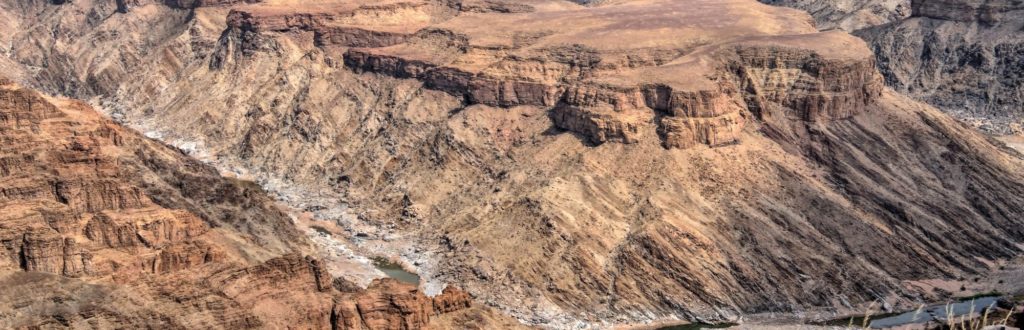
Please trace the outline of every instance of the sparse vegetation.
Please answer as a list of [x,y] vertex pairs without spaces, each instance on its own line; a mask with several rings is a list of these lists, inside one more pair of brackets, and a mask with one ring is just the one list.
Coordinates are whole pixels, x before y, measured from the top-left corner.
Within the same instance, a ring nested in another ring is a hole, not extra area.
[[[951,315],[951,317],[924,322],[925,328],[931,330],[979,330],[991,326],[1013,326],[1020,325],[1024,319],[1024,313],[1018,313],[1014,315],[1018,309],[1016,305],[1008,309],[999,308],[994,304],[985,308],[981,314],[969,313],[961,315],[955,315],[952,302],[945,306],[943,315]],[[858,316],[833,320],[822,323],[822,325],[839,326],[845,325],[847,329],[874,329],[870,326],[872,320],[881,319],[900,314],[901,313],[874,314],[875,303],[868,307],[863,316]],[[916,311],[914,319],[917,319],[917,315],[925,311],[925,306],[921,305]],[[989,297],[998,294],[995,292],[975,295],[981,297]],[[972,302],[971,311],[975,310]]]

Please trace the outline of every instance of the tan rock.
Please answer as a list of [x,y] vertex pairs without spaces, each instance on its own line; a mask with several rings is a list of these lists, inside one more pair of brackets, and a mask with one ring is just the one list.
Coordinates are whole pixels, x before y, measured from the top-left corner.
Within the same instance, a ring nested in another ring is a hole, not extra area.
[[[42,70],[30,77],[46,88],[98,97],[117,115],[209,155],[230,170],[241,168],[274,184],[283,197],[338,223],[381,251],[415,254],[430,281],[455,283],[478,299],[531,323],[557,327],[637,322],[660,318],[714,321],[734,319],[741,313],[857,308],[883,295],[907,304],[919,297],[901,282],[921,278],[945,278],[986,269],[988,260],[1017,257],[1022,215],[1021,160],[946,115],[881,86],[869,48],[844,32],[819,32],[807,14],[745,1],[608,1],[582,6],[570,1],[528,1],[531,11],[476,10],[453,13],[447,5],[407,6],[415,10],[379,11],[384,2],[350,1],[334,2],[271,2],[230,8],[268,19],[306,14],[367,30],[410,34],[404,42],[379,48],[316,44],[316,32],[302,29],[249,31],[228,26],[226,7],[176,11],[158,6],[108,19],[67,22],[78,12],[105,12],[103,7],[76,3],[11,16],[44,27],[17,36],[13,44],[24,45],[13,57]],[[18,196],[48,196],[48,185],[17,184],[7,191]],[[338,300],[348,313],[335,313],[342,323],[357,324],[356,301]],[[149,38],[101,38],[146,30],[169,31]],[[301,314],[320,321],[322,309],[303,306]],[[493,320],[489,316],[463,310],[460,319]],[[383,317],[378,324],[406,324],[411,320]],[[241,325],[258,318],[240,315],[227,318]],[[214,295],[195,295],[201,304],[219,302]],[[186,189],[210,193],[203,181]],[[229,228],[245,229],[247,221],[234,221]],[[304,290],[323,286],[300,282]]]
[[[0,88],[0,138],[12,147],[0,149],[0,159],[5,159],[0,184],[0,280],[5,288],[0,297],[0,328],[21,328],[63,326],[105,328],[159,327],[164,328],[340,328],[332,312],[355,301],[359,308],[347,311],[350,316],[380,330],[398,325],[406,329],[425,328],[432,316],[469,308],[469,295],[452,289],[431,300],[413,286],[389,281],[366,290],[357,287],[341,293],[332,286],[333,278],[322,261],[302,254],[309,242],[259,188],[219,177],[215,171],[175,150],[117,125],[78,102],[50,98],[6,81]],[[244,223],[245,229],[235,226],[232,220]]]

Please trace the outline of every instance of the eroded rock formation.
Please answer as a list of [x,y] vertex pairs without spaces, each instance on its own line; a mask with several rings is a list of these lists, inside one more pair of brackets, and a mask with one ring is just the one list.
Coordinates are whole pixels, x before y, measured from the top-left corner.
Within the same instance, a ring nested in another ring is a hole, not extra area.
[[991,25],[1000,22],[1003,16],[1011,12],[1024,10],[1024,3],[1014,0],[912,0],[912,16],[973,23],[978,22]]
[[1024,36],[1020,32],[1024,22],[1024,4],[1017,1],[953,1],[921,0],[914,2],[914,16],[894,24],[867,29],[856,33],[869,42],[877,55],[881,70],[888,84],[901,91],[934,105],[992,133],[1003,134],[1020,133],[1024,115],[1021,111],[1024,92],[1024,81],[1021,77],[1022,60],[1024,52]]
[[[1020,78],[1021,40],[1021,28],[1024,24],[1024,4],[1018,1],[930,0],[875,1],[855,1],[856,5],[842,1],[766,1],[762,2],[807,10],[815,16],[819,25],[824,27],[839,26],[865,39],[877,55],[879,67],[887,83],[899,91],[931,104],[990,133],[1003,134],[1019,134],[1021,130],[1021,98],[1023,85]],[[896,8],[899,15],[894,15],[892,10],[871,11],[887,14],[885,19],[873,19],[851,24],[851,17],[844,15],[857,6],[864,8]]]
[[[435,298],[427,298],[414,287],[387,279],[375,283],[370,288],[339,292],[332,285],[332,277],[318,259],[298,254],[309,249],[307,240],[264,193],[253,185],[220,177],[215,170],[173,149],[119,126],[101,116],[82,102],[50,98],[0,79],[0,171],[0,281],[4,289],[0,295],[0,328],[52,327],[134,328],[139,327],[182,328],[276,328],[295,327],[347,329],[417,329],[426,327],[433,316],[470,308],[470,296],[451,287]],[[360,325],[343,322],[335,311],[351,302],[359,306],[340,315],[361,321]]]
[[[64,25],[61,17],[76,17],[74,3],[8,15],[46,27],[6,37],[26,46],[7,54],[30,74],[21,79],[51,90],[99,98],[118,119],[158,132],[165,139],[208,152],[225,165],[247,168],[304,210],[335,220],[343,230],[383,252],[411,259],[428,284],[459,283],[466,291],[527,323],[557,327],[622,323],[664,318],[712,321],[734,319],[738,313],[790,311],[814,307],[849,308],[885,297],[900,305],[935,297],[905,286],[906,280],[953,279],[988,268],[990,261],[1020,255],[1024,183],[1021,159],[941,113],[884,87],[868,45],[840,31],[818,32],[808,14],[746,0],[608,1],[584,5],[556,0],[452,2],[356,1],[292,3],[274,2],[183,10],[155,6],[159,20],[138,11]],[[324,27],[336,25],[367,31],[365,44],[322,42]],[[166,33],[134,38],[104,38],[110,33],[136,31],[143,21]],[[417,297],[384,307],[377,296],[364,304],[418,314],[428,308],[405,305]],[[377,43],[373,37],[399,30],[404,37]],[[357,300],[335,312],[355,324],[350,312]],[[366,13],[374,20],[352,20],[356,12]],[[433,307],[453,305],[433,299]]]
[[[552,117],[556,126],[581,134],[594,143],[613,142],[636,143],[642,130],[659,132],[667,148],[687,148],[697,144],[717,146],[736,142],[746,120],[747,108],[756,108],[756,115],[784,115],[797,120],[814,121],[848,117],[859,112],[881,92],[881,83],[875,72],[871,54],[860,43],[843,34],[816,35],[812,25],[796,20],[785,26],[734,25],[702,29],[703,35],[689,35],[687,29],[708,25],[697,10],[690,16],[680,14],[690,3],[655,4],[639,3],[591,8],[569,8],[542,15],[464,15],[422,32],[403,44],[372,48],[352,48],[345,53],[345,64],[359,72],[374,72],[401,78],[418,78],[428,87],[447,91],[472,103],[499,107],[528,106],[554,107]],[[605,18],[612,25],[635,19],[627,14],[646,15],[645,29],[674,30],[675,40],[653,41],[659,48],[621,42],[634,30],[616,30],[601,26],[588,26],[588,20]],[[556,23],[547,16],[574,28],[548,38],[543,28]],[[518,38],[498,41],[479,27],[486,25]],[[592,39],[578,38],[572,47],[559,46],[567,36],[601,35]],[[843,54],[823,51],[839,42],[851,47]],[[741,11],[739,2],[719,5],[731,11]],[[663,15],[645,12],[650,6],[662,7]],[[808,34],[796,37],[771,37],[775,34]],[[711,43],[700,39],[723,40]],[[729,38],[740,34],[747,38]]]
[[819,28],[824,29],[832,29],[836,28],[852,32],[860,29],[884,24],[900,20],[907,17],[912,13],[911,0],[758,0],[763,3],[783,6],[805,10],[815,18]]

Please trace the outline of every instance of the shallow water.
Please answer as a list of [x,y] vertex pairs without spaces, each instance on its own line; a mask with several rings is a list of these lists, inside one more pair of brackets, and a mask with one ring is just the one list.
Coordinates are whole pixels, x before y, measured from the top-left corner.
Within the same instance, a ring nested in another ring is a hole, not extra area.
[[870,328],[881,329],[899,326],[909,324],[917,324],[929,322],[942,322],[949,317],[947,309],[952,309],[952,317],[958,317],[964,315],[976,313],[981,314],[987,308],[995,305],[999,297],[982,297],[971,300],[953,303],[949,305],[938,305],[927,307],[919,311],[911,311],[893,316],[870,321]]
[[405,270],[400,264],[395,263],[383,258],[378,258],[376,257],[372,259],[374,267],[386,274],[388,277],[393,278],[399,281],[415,285],[419,285],[420,281],[420,277],[416,274]]
[[712,329],[716,329],[732,327],[736,324],[715,324],[695,323],[690,324],[682,325],[676,325],[658,328],[657,330],[689,330]]

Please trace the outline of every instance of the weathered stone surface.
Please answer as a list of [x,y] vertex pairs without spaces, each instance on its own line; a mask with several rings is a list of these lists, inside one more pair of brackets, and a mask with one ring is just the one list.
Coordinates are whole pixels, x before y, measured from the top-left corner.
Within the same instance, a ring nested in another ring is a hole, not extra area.
[[[1019,62],[1023,41],[1020,30],[1024,23],[1024,4],[1017,1],[947,0],[886,0],[858,1],[854,4],[843,1],[766,1],[762,2],[808,10],[818,21],[820,26],[840,26],[866,40],[877,55],[877,64],[887,83],[897,90],[933,105],[990,133],[1003,134],[1019,134],[1021,130],[1021,97],[1024,84],[1020,78]],[[851,25],[850,8],[859,11],[870,9],[886,18],[867,20]]]
[[892,24],[864,30],[856,33],[869,42],[877,55],[879,66],[888,84],[900,91],[934,105],[988,132],[1000,134],[1016,134],[1022,132],[1020,123],[1024,118],[1023,106],[1024,82],[1021,59],[1024,52],[1024,36],[1019,32],[1024,23],[1024,4],[1012,1],[914,1],[915,17]]
[[[0,180],[0,282],[5,282],[0,304],[0,328],[20,328],[89,325],[100,328],[166,327],[171,328],[282,328],[289,327],[350,329],[336,324],[331,312],[345,301],[372,301],[381,295],[404,304],[401,309],[380,308],[348,311],[351,316],[389,330],[394,323],[409,329],[425,328],[433,316],[470,308],[470,296],[450,290],[432,300],[410,285],[394,283],[378,288],[353,288],[341,293],[332,286],[334,280],[321,260],[298,254],[309,244],[286,217],[259,188],[219,177],[215,171],[175,150],[117,125],[78,101],[53,99],[5,81],[0,87],[0,139],[7,147],[0,149],[0,159],[4,159]],[[38,275],[32,280],[21,272],[55,274],[68,278],[61,279]],[[70,288],[70,298],[50,285]]]
[[[843,38],[815,36],[776,38],[769,36],[740,42],[725,41],[689,55],[684,51],[637,49],[608,40],[605,44],[585,40],[573,47],[548,46],[544,37],[513,42],[508,53],[490,58],[475,55],[472,49],[490,47],[474,38],[477,22],[485,20],[472,16],[463,20],[458,16],[440,26],[446,33],[422,32],[442,39],[447,46],[438,51],[433,43],[415,42],[427,36],[421,35],[404,44],[387,47],[349,49],[345,57],[345,64],[359,72],[369,71],[401,78],[418,78],[430,86],[464,97],[468,102],[503,107],[529,105],[554,108],[552,116],[557,126],[580,134],[595,143],[614,142],[635,143],[641,126],[650,123],[655,111],[673,116],[657,128],[667,140],[662,144],[671,148],[686,148],[700,143],[715,146],[735,142],[744,125],[741,114],[771,108],[768,102],[803,113],[788,114],[795,119],[812,121],[848,117],[860,111],[881,93],[882,87],[869,52],[855,40],[845,40],[848,47],[842,56],[836,56],[835,41]],[[506,22],[496,15],[496,20],[514,35],[544,34],[530,28],[549,24],[542,19],[517,18]],[[719,34],[739,33],[760,34],[756,27],[731,26],[709,30]],[[596,15],[637,9],[624,5],[589,9]],[[652,19],[651,27],[674,28],[671,17]],[[624,33],[613,30],[596,32],[583,28],[579,31],[560,31],[565,34],[602,33]],[[615,57],[620,53],[632,53],[624,65]],[[793,33],[814,31],[795,24]],[[673,54],[664,59],[640,54]],[[693,37],[680,30],[679,39]],[[679,78],[688,75],[697,83]],[[700,82],[714,75],[714,81]],[[722,60],[737,56],[734,62]],[[755,102],[748,106],[743,99]],[[702,83],[712,88],[697,87]]]
[[1004,14],[1013,11],[1024,10],[1024,3],[1015,0],[911,0],[912,8],[912,15],[916,17],[924,17],[945,20],[950,20],[964,22],[980,22],[986,24],[994,24],[999,22]]
[[[224,9],[199,8],[193,18],[166,14],[151,18],[140,12],[71,24],[64,17],[81,17],[74,3],[29,15],[42,32],[17,37],[17,62],[43,69],[25,78],[53,90],[96,96],[115,114],[191,149],[207,152],[227,169],[248,169],[296,206],[329,220],[382,253],[411,259],[431,289],[450,282],[525,322],[557,328],[628,323],[663,318],[712,321],[734,320],[739,313],[797,311],[824,308],[859,311],[882,295],[897,307],[937,299],[933,293],[906,287],[904,280],[951,279],[986,271],[993,260],[1018,256],[1024,193],[1021,160],[947,116],[881,86],[868,47],[840,31],[819,32],[804,13],[759,5],[752,1],[608,1],[581,6],[569,1],[530,1],[531,12],[511,13],[489,10],[428,15],[384,28],[370,20],[350,25],[374,31],[400,31],[411,35],[405,42],[385,47],[350,47],[316,44],[315,32],[229,29]],[[348,13],[367,1],[309,2],[286,8],[269,3],[231,8],[256,14]],[[101,37],[108,33],[138,31],[141,24],[167,26],[147,40]],[[406,324],[428,309],[406,304],[411,319],[378,318],[374,324]],[[17,195],[46,194],[45,186],[23,185]],[[358,310],[355,300],[340,300],[330,310]],[[336,325],[362,321],[352,313],[338,313]],[[195,295],[198,303],[219,302],[209,296]],[[256,318],[227,317],[241,325]],[[464,309],[459,320],[476,317]],[[407,296],[399,301],[427,301]]]
[[911,15],[911,0],[758,0],[763,3],[800,9],[806,11],[814,17],[819,28],[824,30],[837,28],[850,32],[865,28],[901,20]]
[[367,293],[360,296],[353,302],[343,302],[336,305],[334,310],[335,324],[341,329],[419,329],[427,326],[431,317],[442,314],[454,312],[469,308],[471,299],[466,293],[452,287],[448,287],[438,296],[431,298],[418,294],[416,289],[392,279],[375,280],[367,289]]
[[262,0],[163,0],[163,4],[173,8],[190,9],[203,7],[220,6],[244,3],[256,3]]

